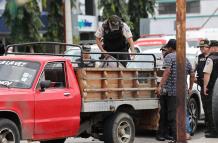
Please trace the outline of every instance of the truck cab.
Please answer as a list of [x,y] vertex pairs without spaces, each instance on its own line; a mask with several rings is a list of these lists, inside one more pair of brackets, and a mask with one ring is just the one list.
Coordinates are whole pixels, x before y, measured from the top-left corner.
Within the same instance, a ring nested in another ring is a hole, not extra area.
[[[23,139],[28,139],[32,138],[35,140],[40,140],[46,138],[56,138],[57,134],[61,137],[72,136],[76,135],[80,125],[80,121],[81,99],[80,92],[74,72],[70,61],[60,57],[54,57],[32,56],[24,55],[26,56],[10,56],[0,57],[0,91],[0,114],[1,118],[7,116],[7,123],[10,120],[15,121],[16,129],[20,131],[13,135],[19,136]],[[10,129],[11,123],[4,128],[8,128],[12,135],[15,129]],[[45,86],[46,81],[49,85]],[[3,124],[0,120],[0,125],[4,125]]]

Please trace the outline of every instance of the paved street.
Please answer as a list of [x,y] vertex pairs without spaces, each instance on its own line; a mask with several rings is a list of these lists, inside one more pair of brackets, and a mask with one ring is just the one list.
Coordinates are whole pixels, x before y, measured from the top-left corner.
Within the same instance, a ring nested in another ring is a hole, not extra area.
[[[188,143],[218,143],[218,138],[216,139],[208,139],[204,137],[203,128],[203,124],[199,124],[199,125],[198,129],[196,133]],[[135,140],[135,143],[158,143],[161,141],[156,141],[155,138],[155,133],[153,132],[140,132],[142,133],[138,133]],[[79,138],[70,138],[68,139],[67,139],[66,143],[103,143],[103,142],[96,140],[92,138],[85,139]],[[163,141],[165,142],[160,142],[163,143],[167,143],[167,141]],[[24,141],[23,141],[22,143],[28,143]],[[35,142],[33,143],[37,143],[39,142]]]

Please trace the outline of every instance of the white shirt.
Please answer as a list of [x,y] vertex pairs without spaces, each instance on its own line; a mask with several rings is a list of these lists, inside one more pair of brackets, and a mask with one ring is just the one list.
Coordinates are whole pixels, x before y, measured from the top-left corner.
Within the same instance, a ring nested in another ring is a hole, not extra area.
[[[126,39],[132,38],[133,36],[129,27],[127,24],[123,22],[123,26],[122,30],[123,34]],[[98,38],[102,38],[104,35],[104,29],[102,25],[103,25],[103,24],[99,26],[95,34],[96,37]],[[108,21],[104,21],[104,23],[106,22]]]

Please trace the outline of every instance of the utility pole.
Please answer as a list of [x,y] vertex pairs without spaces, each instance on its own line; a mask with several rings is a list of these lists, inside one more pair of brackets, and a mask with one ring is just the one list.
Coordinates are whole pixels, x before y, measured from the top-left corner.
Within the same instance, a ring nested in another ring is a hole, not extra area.
[[185,101],[186,85],[185,70],[186,60],[185,49],[186,43],[185,45],[186,39],[186,0],[177,0],[176,3],[176,32],[177,46],[176,50],[177,54],[176,58],[177,74],[176,86],[177,104],[177,112],[176,116],[177,132],[177,143],[186,143],[186,116],[185,105],[186,107]]
[[71,12],[72,14],[71,7],[71,0],[64,0],[64,7],[65,23],[65,42],[69,44],[72,44],[73,43],[72,32],[72,17]]

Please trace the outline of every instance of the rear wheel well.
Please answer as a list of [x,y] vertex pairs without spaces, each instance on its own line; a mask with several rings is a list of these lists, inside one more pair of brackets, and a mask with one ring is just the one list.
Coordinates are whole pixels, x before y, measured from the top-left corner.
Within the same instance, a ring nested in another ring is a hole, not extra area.
[[117,108],[117,112],[123,112],[131,114],[133,114],[135,110],[131,105],[125,104],[123,105],[122,105]]
[[20,136],[22,137],[21,125],[20,120],[17,114],[13,112],[7,111],[0,111],[0,118],[7,119],[8,119],[15,123],[20,132]]
[[116,111],[117,112],[122,112],[127,113],[132,117],[134,122],[137,120],[133,117],[136,117],[134,116],[135,112],[135,110],[133,106],[126,104],[119,106]]

